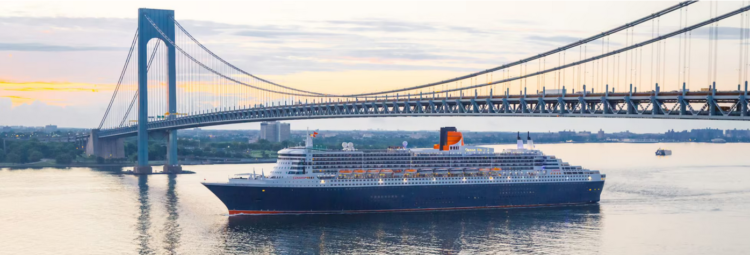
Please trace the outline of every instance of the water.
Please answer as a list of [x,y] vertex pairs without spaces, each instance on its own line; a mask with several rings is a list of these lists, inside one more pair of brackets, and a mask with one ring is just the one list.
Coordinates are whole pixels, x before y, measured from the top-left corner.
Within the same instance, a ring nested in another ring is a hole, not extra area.
[[[334,215],[228,216],[224,205],[201,185],[199,181],[222,181],[232,174],[270,169],[271,164],[249,165],[186,166],[197,174],[173,176],[162,175],[142,176],[121,175],[115,170],[81,168],[0,170],[0,254],[270,254],[331,253],[354,254],[600,254],[746,254],[750,247],[746,240],[750,222],[750,163],[745,155],[750,149],[750,144],[566,144],[538,145],[545,153],[559,156],[572,164],[600,170],[608,175],[600,205],[549,208],[436,212]],[[652,153],[660,146],[673,149],[673,156],[658,158]]]

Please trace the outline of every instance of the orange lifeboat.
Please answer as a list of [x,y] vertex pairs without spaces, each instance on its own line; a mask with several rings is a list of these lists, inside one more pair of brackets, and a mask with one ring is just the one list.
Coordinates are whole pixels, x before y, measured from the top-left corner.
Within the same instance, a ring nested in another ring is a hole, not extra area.
[[350,170],[339,170],[339,173],[344,174],[350,174],[353,172]]
[[404,171],[402,170],[395,170],[392,172],[397,173],[401,173]]
[[393,173],[393,170],[388,169],[384,169],[380,172],[383,173]]
[[381,170],[372,169],[371,170],[367,170],[368,173],[377,173]]
[[409,173],[415,173],[418,171],[415,169],[407,169],[406,172]]
[[496,167],[491,169],[493,170],[491,171],[499,171],[503,169]]
[[357,169],[359,170],[354,170],[354,173],[361,174],[361,173],[365,173],[365,170]]
[[491,170],[488,168],[480,168],[479,171],[482,172],[487,172]]

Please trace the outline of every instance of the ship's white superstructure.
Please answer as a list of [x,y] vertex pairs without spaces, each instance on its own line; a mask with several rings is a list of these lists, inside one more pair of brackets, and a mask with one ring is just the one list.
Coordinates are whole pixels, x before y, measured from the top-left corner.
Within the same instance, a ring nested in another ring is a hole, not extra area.
[[312,139],[308,138],[306,146],[287,148],[279,151],[276,167],[269,171],[264,170],[264,174],[256,173],[245,174],[229,180],[234,184],[288,187],[320,187],[383,186],[465,184],[537,183],[602,181],[606,177],[598,171],[585,169],[579,166],[572,166],[551,155],[546,155],[539,150],[533,149],[533,141],[529,140],[525,148],[521,141],[518,149],[505,149],[499,153],[495,153],[493,148],[463,145],[462,137],[460,142],[449,145],[449,150],[441,150],[433,148],[393,148],[385,150],[357,150],[347,143],[342,150],[332,150],[314,149]]

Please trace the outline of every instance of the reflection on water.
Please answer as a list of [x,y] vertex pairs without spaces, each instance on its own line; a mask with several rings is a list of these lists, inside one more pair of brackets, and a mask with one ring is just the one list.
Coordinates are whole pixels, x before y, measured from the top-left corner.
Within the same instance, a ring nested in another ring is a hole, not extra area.
[[178,222],[179,218],[178,209],[178,198],[175,190],[176,182],[176,175],[168,175],[168,186],[166,194],[166,203],[165,203],[167,215],[167,220],[164,224],[163,231],[165,233],[164,242],[164,249],[170,254],[176,254],[177,248],[179,247],[181,232],[180,224]]
[[491,252],[507,252],[522,253],[543,252],[558,253],[563,251],[554,249],[592,250],[596,252],[601,226],[601,218],[598,205],[564,207],[502,210],[451,211],[408,213],[306,215],[254,216],[229,216],[225,253],[298,253],[302,252],[325,253],[372,252],[412,254],[433,253],[448,254],[462,252],[476,253]]
[[138,231],[138,235],[136,239],[139,244],[138,254],[154,254],[154,252],[150,246],[151,237],[149,233],[149,230],[151,226],[151,221],[150,217],[151,205],[149,199],[149,195],[148,176],[138,176],[138,182],[139,194],[138,198],[139,204],[139,213],[136,228]]
[[[180,245],[181,230],[179,222],[178,203],[178,197],[176,191],[177,178],[176,175],[168,175],[167,180],[167,187],[164,204],[166,211],[166,218],[162,230],[164,234],[163,241],[163,249],[170,254],[177,254],[177,249]],[[139,196],[138,195],[139,207],[139,213],[136,227],[138,234],[136,239],[139,244],[138,249],[138,254],[155,254],[156,252],[151,246],[150,242],[154,239],[151,234],[151,204],[149,196],[149,186],[148,184],[149,176],[137,176],[138,180]]]

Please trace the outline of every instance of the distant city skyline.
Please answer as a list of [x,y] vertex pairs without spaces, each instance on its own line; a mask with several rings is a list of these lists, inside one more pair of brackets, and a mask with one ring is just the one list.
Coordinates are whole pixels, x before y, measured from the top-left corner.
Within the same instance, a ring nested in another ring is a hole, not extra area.
[[[521,132],[544,133],[571,132],[585,132],[596,133],[600,131],[607,133],[617,133],[628,132],[636,134],[660,134],[670,132],[678,132],[689,131],[699,129],[730,130],[750,130],[750,128],[725,128],[727,129],[709,127],[703,128],[669,129],[651,132],[639,132],[627,129],[623,130],[607,130],[602,128],[596,129],[561,129],[541,131],[521,130],[482,130],[460,129],[461,132],[501,132],[512,133]],[[289,133],[311,132],[315,131],[322,132],[405,132],[435,132],[436,129],[387,129],[380,128],[358,129],[320,129],[291,128],[290,121],[276,122],[285,125],[284,129],[287,130],[284,137],[288,137]],[[55,125],[33,126],[13,125],[0,125],[0,132],[20,131],[25,132],[32,130],[51,132],[61,130],[84,130],[89,128],[77,127],[58,127]],[[273,122],[260,122],[261,126],[254,128],[250,127],[246,128],[241,127],[236,129],[228,128],[219,129],[211,128],[200,128],[184,129],[187,131],[198,131],[202,130],[211,131],[233,131],[240,132],[247,131],[264,133],[262,123],[275,123]],[[252,125],[250,124],[241,124],[244,125]],[[227,125],[230,126],[238,126],[236,125]]]

